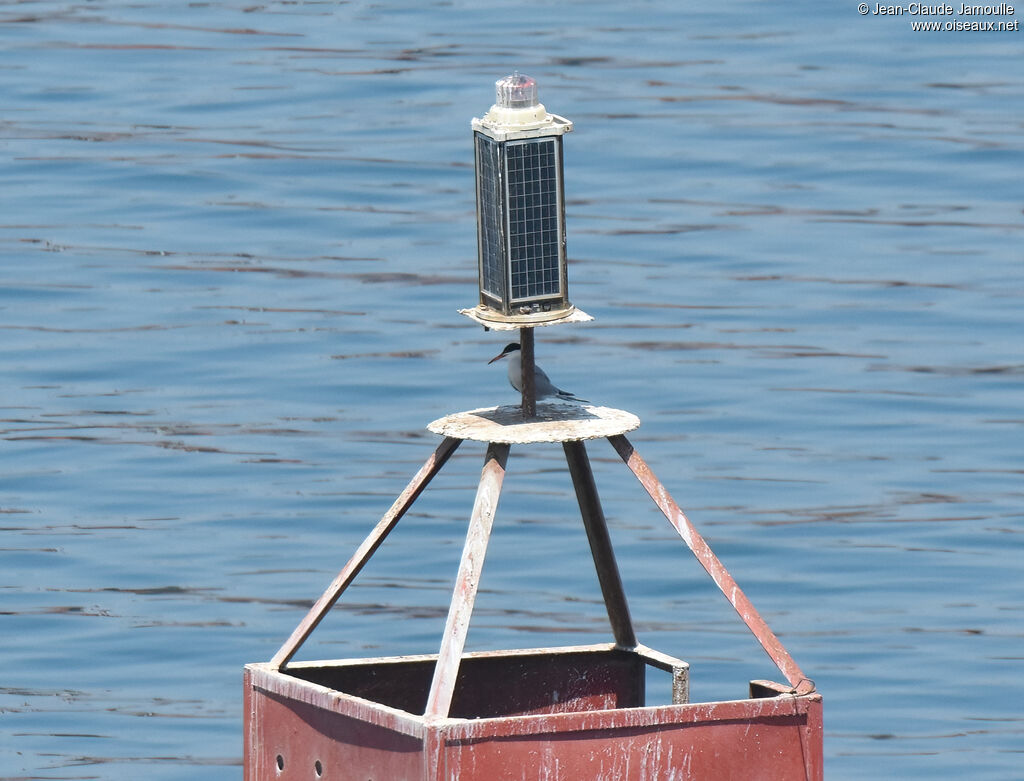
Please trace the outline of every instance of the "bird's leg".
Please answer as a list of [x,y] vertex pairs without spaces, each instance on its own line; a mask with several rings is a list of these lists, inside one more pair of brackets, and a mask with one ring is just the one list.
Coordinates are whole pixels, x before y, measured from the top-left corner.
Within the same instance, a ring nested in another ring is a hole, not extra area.
[[536,410],[535,370],[534,347],[534,337],[532,328],[524,327],[520,329],[521,375],[521,406],[523,416],[527,418],[535,417]]

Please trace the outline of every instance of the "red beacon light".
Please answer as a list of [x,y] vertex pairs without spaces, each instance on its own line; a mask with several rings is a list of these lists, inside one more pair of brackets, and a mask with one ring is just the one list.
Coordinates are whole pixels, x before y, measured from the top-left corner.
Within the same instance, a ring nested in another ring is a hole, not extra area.
[[537,87],[536,81],[528,76],[516,72],[496,82],[496,91],[497,97],[496,104],[502,107],[517,109],[539,106]]

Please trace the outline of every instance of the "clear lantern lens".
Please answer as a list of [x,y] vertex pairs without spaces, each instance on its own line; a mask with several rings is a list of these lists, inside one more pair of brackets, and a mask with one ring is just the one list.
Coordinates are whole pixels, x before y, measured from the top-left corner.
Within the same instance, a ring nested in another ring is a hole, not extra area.
[[539,105],[537,85],[534,79],[528,76],[516,72],[496,82],[497,105],[506,108],[528,108]]

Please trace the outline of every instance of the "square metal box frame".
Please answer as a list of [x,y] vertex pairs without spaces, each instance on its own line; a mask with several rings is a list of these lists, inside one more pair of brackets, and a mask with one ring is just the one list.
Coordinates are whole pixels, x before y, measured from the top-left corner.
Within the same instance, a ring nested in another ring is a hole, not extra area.
[[[776,683],[753,681],[749,700],[687,704],[687,664],[642,646],[628,650],[602,645],[465,654],[461,664],[449,718],[421,716],[437,655],[294,663],[284,672],[266,664],[247,664],[245,688],[246,781],[287,781],[303,779],[358,779],[362,781],[408,781],[545,779],[623,781],[667,781],[673,779],[821,779],[821,755],[813,747],[821,742],[822,706],[820,694],[795,695]],[[644,707],[646,668],[653,667],[671,672],[673,704]]]

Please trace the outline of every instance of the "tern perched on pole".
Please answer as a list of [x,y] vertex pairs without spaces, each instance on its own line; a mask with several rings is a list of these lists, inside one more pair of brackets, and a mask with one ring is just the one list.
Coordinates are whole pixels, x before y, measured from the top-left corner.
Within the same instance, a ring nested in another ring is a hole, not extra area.
[[[506,345],[502,352],[490,360],[489,364],[507,356],[509,357],[508,372],[508,378],[511,385],[516,391],[522,392],[522,372],[521,347],[519,343],[512,342]],[[547,375],[540,367],[535,365],[535,393],[537,399],[549,397],[567,401],[583,402],[587,401],[557,387],[552,383]]]

